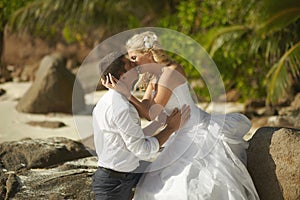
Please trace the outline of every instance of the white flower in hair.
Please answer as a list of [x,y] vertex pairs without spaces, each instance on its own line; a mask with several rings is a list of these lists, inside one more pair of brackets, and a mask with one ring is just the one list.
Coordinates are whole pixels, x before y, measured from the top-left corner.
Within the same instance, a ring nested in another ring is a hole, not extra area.
[[155,41],[157,41],[157,36],[155,35],[151,35],[153,36],[145,36],[144,39],[144,46],[148,49],[152,48],[154,44]]

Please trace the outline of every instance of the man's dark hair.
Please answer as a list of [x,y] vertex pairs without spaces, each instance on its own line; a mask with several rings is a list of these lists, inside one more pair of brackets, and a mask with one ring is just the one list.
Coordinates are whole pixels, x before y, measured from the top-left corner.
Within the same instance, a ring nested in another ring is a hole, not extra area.
[[106,56],[100,61],[99,66],[101,77],[102,79],[106,80],[106,75],[107,77],[109,73],[115,77],[115,78],[120,79],[120,75],[126,72],[124,59],[126,59],[124,55],[117,52],[112,52],[114,53],[111,53]]

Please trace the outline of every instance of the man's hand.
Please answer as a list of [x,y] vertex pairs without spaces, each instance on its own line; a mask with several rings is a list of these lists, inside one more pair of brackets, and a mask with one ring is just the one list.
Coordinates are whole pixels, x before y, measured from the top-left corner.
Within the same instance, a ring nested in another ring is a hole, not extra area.
[[174,109],[170,116],[167,117],[166,122],[166,127],[158,134],[153,137],[157,137],[160,147],[166,142],[170,135],[176,131],[180,128],[189,120],[190,116],[190,107],[184,104],[180,111],[178,108],[176,108]]
[[102,85],[109,89],[113,89],[126,96],[126,97],[130,97],[131,93],[130,92],[130,85],[125,81],[126,77],[121,77],[120,80],[119,80],[113,76],[109,73],[109,76],[106,76],[106,80],[101,79],[101,81]]
[[167,117],[166,121],[167,127],[175,132],[176,131],[180,128],[189,120],[190,116],[190,107],[187,105],[183,105],[180,111],[178,108],[176,108],[174,109],[170,116]]

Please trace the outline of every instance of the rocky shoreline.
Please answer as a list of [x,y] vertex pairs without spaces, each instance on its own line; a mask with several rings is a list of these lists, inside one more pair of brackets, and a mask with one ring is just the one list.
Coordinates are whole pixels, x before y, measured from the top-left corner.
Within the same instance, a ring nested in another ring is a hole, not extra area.
[[[45,139],[31,139],[29,138],[18,141],[0,143],[0,180],[1,184],[0,189],[0,199],[51,199],[55,200],[66,199],[94,199],[94,195],[92,191],[92,176],[97,168],[97,160],[92,150],[85,147],[82,143],[61,137],[56,137]],[[248,157],[247,167],[256,187],[260,197],[264,200],[299,199],[300,195],[299,187],[300,185],[300,149],[298,148],[300,144],[300,130],[277,127],[261,127],[254,135],[250,141],[247,153]]]
[[93,194],[91,188],[92,176],[97,168],[97,162],[96,157],[92,156],[91,151],[80,143],[72,140],[60,137],[44,139],[25,139],[18,141],[0,143],[0,157],[1,161],[0,170],[0,179],[1,183],[0,192],[0,199],[93,199]]

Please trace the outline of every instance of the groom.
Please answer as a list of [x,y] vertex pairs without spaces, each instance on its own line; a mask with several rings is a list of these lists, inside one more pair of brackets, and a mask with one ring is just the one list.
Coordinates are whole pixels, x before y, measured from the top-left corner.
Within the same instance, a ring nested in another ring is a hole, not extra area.
[[[123,95],[114,90],[110,89],[104,94],[95,107],[93,111],[93,119],[94,141],[98,158],[98,168],[93,177],[93,190],[97,200],[125,200],[129,199],[132,191],[138,182],[142,174],[137,172],[141,172],[140,167],[141,160],[149,160],[157,154],[160,148],[166,141],[172,133],[179,129],[188,119],[190,114],[190,110],[188,106],[183,106],[182,110],[174,109],[173,113],[167,117],[165,128],[154,136],[146,136],[143,131],[140,125],[140,119],[137,111],[134,106],[130,104],[127,98]],[[112,53],[102,59],[99,67],[102,72],[102,79],[105,79],[110,74],[119,79],[121,84],[131,89],[134,77],[126,76],[126,72],[134,68],[133,64],[124,56],[117,53]],[[153,135],[154,131],[150,134]]]

